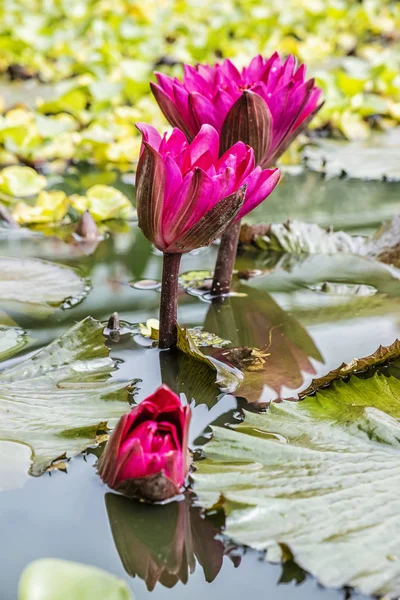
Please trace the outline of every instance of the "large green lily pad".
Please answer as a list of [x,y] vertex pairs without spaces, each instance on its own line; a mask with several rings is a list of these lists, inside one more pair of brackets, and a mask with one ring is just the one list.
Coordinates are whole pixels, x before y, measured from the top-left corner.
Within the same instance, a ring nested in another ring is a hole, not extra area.
[[64,303],[69,304],[75,304],[85,297],[89,289],[88,283],[83,279],[71,268],[51,262],[28,258],[0,257],[0,304],[10,306],[20,312],[24,312],[39,317],[44,317],[51,313],[59,306]]
[[33,475],[40,475],[57,461],[74,456],[104,439],[104,434],[107,430],[107,423],[112,423],[128,410],[126,383],[109,379],[115,367],[104,341],[102,324],[89,317],[72,327],[68,331],[30,358],[0,373],[0,439],[18,442],[28,445],[32,452],[32,465],[29,472]]
[[199,463],[195,478],[195,490],[202,504],[208,507],[221,503],[227,514],[226,534],[238,542],[267,552],[267,557],[274,561],[283,559],[282,544],[289,549],[300,566],[317,577],[326,586],[354,586],[364,593],[397,597],[400,592],[400,425],[400,359],[399,345],[395,344],[357,363],[358,373],[348,367],[348,378],[333,379],[328,386],[299,402],[289,401],[271,405],[267,413],[261,414],[246,413],[245,422],[234,429],[214,428],[214,440],[206,447],[208,459]]

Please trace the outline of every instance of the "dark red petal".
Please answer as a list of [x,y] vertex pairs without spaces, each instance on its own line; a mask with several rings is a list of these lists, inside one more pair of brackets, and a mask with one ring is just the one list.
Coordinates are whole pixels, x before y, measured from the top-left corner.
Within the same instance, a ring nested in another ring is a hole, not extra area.
[[143,150],[138,164],[136,176],[136,202],[139,226],[142,230],[144,235],[148,239],[161,250],[163,249],[163,241],[161,227],[161,218],[163,206],[165,178],[165,169],[163,160],[159,153],[152,148],[149,144],[143,142]]
[[224,121],[222,128],[220,144],[220,153],[221,155],[237,142],[241,141],[253,148],[254,150],[256,164],[260,164],[267,154],[271,142],[272,130],[272,116],[266,102],[257,94],[246,90],[230,109]]
[[196,248],[209,245],[234,221],[242,206],[244,201],[246,190],[246,186],[242,186],[239,190],[227,197],[221,200],[196,223],[187,231],[182,234],[166,251],[169,252],[188,252]]
[[197,132],[192,130],[189,123],[184,120],[180,114],[175,104],[159,85],[152,82],[150,84],[152,92],[161,110],[168,121],[172,126],[181,129],[185,134],[189,141],[192,139]]

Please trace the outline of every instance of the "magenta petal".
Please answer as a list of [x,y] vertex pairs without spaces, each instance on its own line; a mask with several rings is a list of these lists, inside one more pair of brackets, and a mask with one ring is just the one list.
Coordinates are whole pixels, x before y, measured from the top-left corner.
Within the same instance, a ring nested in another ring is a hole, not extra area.
[[293,130],[300,126],[307,118],[316,108],[319,100],[322,93],[322,90],[316,87],[314,87],[304,107],[298,117],[291,130]]
[[286,83],[292,79],[296,65],[296,60],[294,56],[293,55],[289,55],[283,66],[282,70],[281,81],[282,83]]
[[199,132],[190,145],[190,152],[192,164],[193,166],[199,158],[208,151],[213,158],[213,162],[218,161],[219,147],[219,136],[216,130],[211,126],[206,124],[201,127]]
[[181,119],[185,124],[186,129],[190,131],[194,136],[197,132],[197,124],[193,118],[189,106],[189,95],[187,91],[180,82],[174,85],[174,93],[175,105]]
[[167,156],[165,159],[165,179],[164,196],[163,213],[172,209],[174,209],[169,205],[174,203],[175,196],[182,182],[182,175],[180,170],[178,166],[171,156]]
[[214,196],[215,184],[211,178],[205,172],[197,168],[186,175],[176,195],[176,203],[173,210],[163,213],[163,230],[165,239],[167,246],[171,245],[180,235],[195,223],[212,207]]
[[248,186],[244,203],[236,219],[237,221],[250,212],[257,206],[267,198],[274,189],[278,183],[280,178],[280,173],[279,169],[267,170],[262,171],[258,166],[246,180]]
[[180,128],[188,138],[191,138],[197,131],[190,130],[187,124],[180,114],[172,99],[167,94],[160,86],[151,82],[150,85],[152,92],[161,110],[168,121],[172,126]]
[[177,157],[181,154],[182,150],[185,150],[189,145],[186,137],[182,131],[178,128],[174,128],[171,133],[167,141],[168,152],[172,155],[173,158]]
[[160,135],[156,129],[150,125],[140,122],[135,123],[137,129],[141,132],[144,141],[148,143],[151,147],[158,151],[161,143],[162,139]]
[[200,94],[195,92],[189,94],[189,103],[192,116],[197,128],[200,128],[202,124],[207,124],[212,125],[219,133],[222,126],[222,122],[219,122],[212,102]]
[[159,72],[154,73],[157,79],[158,84],[167,95],[172,99],[173,99],[173,88],[174,82],[173,78],[169,76]]
[[225,59],[222,64],[221,63],[220,69],[229,80],[233,81],[237,84],[241,82],[242,77],[239,71],[229,59]]
[[263,57],[260,55],[258,55],[252,59],[248,67],[243,70],[243,78],[246,82],[251,84],[261,79],[264,71],[265,65]]

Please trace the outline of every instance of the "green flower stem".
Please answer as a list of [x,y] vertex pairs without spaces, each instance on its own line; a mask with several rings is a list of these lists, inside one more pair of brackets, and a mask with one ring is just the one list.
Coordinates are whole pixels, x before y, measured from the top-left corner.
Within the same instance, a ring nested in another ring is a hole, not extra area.
[[161,292],[160,313],[159,348],[164,349],[176,347],[177,339],[177,304],[178,280],[181,257],[181,253],[164,253],[163,259],[162,287]]
[[229,293],[231,289],[233,272],[239,238],[241,223],[240,219],[229,227],[222,235],[217,258],[212,287],[212,295],[221,295]]

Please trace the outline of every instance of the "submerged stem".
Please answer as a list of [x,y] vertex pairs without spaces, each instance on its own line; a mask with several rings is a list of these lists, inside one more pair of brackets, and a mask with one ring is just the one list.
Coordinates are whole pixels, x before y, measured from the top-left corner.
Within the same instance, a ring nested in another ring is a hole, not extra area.
[[178,279],[181,257],[181,253],[164,253],[163,258],[162,289],[161,287],[160,316],[159,343],[159,348],[163,349],[175,347],[177,342],[177,303]]
[[231,288],[233,271],[236,255],[240,231],[241,222],[239,219],[223,233],[220,244],[214,273],[212,288],[212,294],[217,295],[228,294]]

